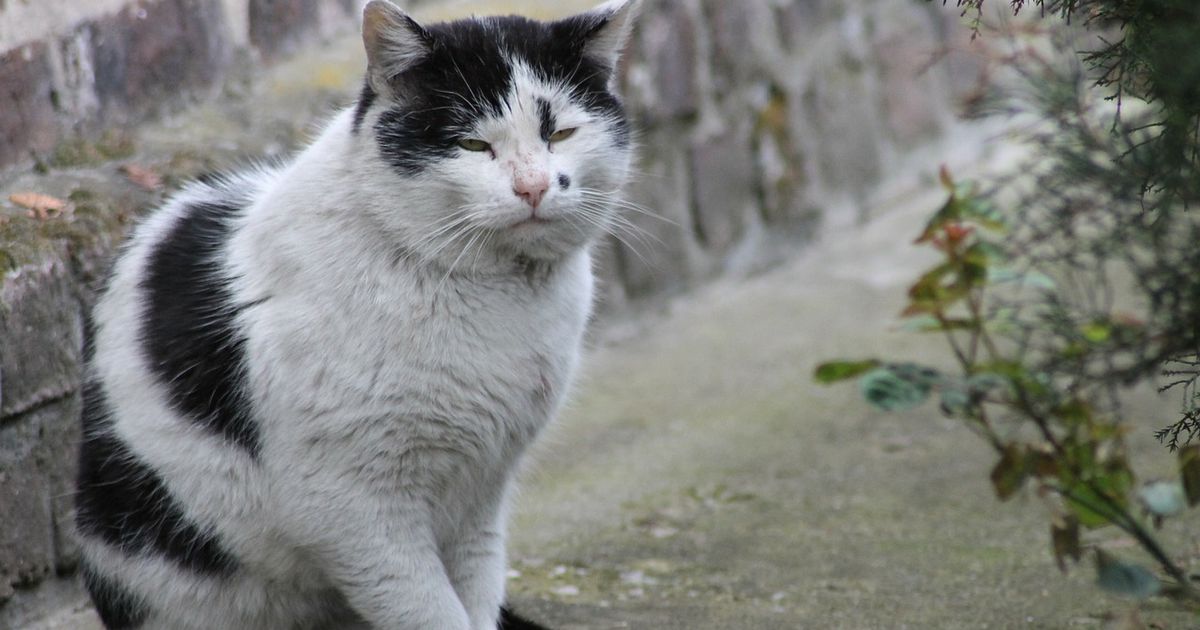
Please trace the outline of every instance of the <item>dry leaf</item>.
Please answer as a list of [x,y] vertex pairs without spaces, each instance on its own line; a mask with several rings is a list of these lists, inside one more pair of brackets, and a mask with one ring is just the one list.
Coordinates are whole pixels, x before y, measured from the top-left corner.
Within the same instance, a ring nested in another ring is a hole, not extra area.
[[23,193],[16,193],[9,196],[9,200],[19,206],[28,209],[30,218],[35,218],[43,221],[60,215],[66,206],[66,202],[58,198],[38,193],[27,192]]
[[160,175],[152,170],[135,164],[128,164],[121,167],[120,170],[132,183],[148,191],[156,191],[162,188],[162,179]]

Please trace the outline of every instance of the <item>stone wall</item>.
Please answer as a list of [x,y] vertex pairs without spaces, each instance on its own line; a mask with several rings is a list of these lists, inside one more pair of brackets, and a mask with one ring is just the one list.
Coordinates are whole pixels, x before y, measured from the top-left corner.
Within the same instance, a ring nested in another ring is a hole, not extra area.
[[[971,87],[976,68],[967,60],[928,66],[934,54],[950,45],[957,15],[934,4],[901,0],[649,0],[621,72],[644,153],[630,199],[639,207],[625,214],[634,227],[604,250],[602,315],[628,311],[636,302],[685,290],[718,274],[751,272],[795,250],[825,221],[853,221],[858,206],[899,159],[940,137],[953,117],[954,87]],[[0,165],[14,172],[43,167],[81,134],[94,138],[218,94],[234,75],[266,72],[265,67],[351,24],[357,0],[0,0]],[[43,615],[81,601],[74,575],[78,554],[69,534],[73,453],[78,438],[79,384],[84,314],[131,216],[162,197],[110,181],[111,175],[70,190],[71,216],[57,221],[28,221],[22,208],[0,205],[0,503],[0,628],[32,627]],[[98,142],[88,145],[103,158],[122,149]],[[559,3],[530,1],[542,9]]]
[[107,127],[132,124],[197,99],[213,95],[231,71],[247,68],[257,59],[271,60],[284,55],[314,35],[350,27],[355,10],[354,0],[0,0],[0,167],[44,159],[64,139],[79,133],[90,134]]
[[937,55],[964,47],[955,12],[920,1],[756,0],[664,0],[650,3],[635,39],[625,73],[629,102],[642,130],[642,175],[633,188],[633,198],[668,221],[633,212],[628,217],[649,235],[642,239],[630,234],[612,252],[609,263],[617,281],[608,285],[608,303],[617,308],[629,299],[677,291],[723,272],[744,273],[787,254],[812,235],[820,220],[855,220],[860,202],[875,188],[889,167],[912,150],[940,137],[954,118],[955,94],[973,87],[978,68],[966,54],[951,55],[952,63],[933,64]]

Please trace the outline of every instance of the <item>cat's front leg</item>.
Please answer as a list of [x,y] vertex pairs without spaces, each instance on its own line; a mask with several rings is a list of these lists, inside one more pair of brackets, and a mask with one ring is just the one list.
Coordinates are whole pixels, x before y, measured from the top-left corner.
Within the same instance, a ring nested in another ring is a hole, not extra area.
[[389,509],[385,506],[367,503],[360,496],[354,503],[332,501],[321,506],[309,504],[306,510],[309,522],[318,525],[305,533],[323,569],[342,592],[353,609],[376,630],[472,630],[470,619],[444,568],[427,514],[417,509]]
[[447,572],[470,618],[472,630],[496,630],[500,609],[505,597],[506,561],[506,501],[502,495],[479,506],[460,522],[456,536],[444,555]]

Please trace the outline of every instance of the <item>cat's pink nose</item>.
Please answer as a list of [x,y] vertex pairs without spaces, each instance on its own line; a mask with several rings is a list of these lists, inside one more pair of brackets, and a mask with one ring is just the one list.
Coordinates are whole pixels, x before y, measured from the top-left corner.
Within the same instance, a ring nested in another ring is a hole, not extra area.
[[515,178],[513,190],[515,194],[535,209],[539,206],[549,188],[549,176],[543,173],[537,176]]

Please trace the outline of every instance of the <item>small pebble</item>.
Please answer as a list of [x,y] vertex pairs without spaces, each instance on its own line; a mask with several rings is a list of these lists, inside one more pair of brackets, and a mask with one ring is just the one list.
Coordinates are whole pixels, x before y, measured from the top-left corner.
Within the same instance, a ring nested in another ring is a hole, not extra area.
[[580,592],[579,588],[573,585],[563,585],[550,590],[553,594],[566,597],[577,596]]

